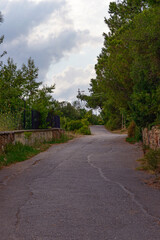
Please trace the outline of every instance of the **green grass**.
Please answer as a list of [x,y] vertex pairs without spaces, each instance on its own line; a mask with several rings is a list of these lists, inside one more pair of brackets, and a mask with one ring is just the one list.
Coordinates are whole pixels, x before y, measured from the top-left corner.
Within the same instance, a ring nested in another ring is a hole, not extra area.
[[126,139],[126,142],[133,144],[134,144],[138,141],[134,138],[132,137],[129,138],[128,136]]
[[137,168],[139,169],[137,170],[140,170],[149,171],[157,175],[158,174],[160,174],[160,149],[155,150],[151,149],[145,154],[145,156],[144,157],[138,160],[141,164],[141,166]]
[[49,142],[45,142],[41,144],[39,144],[33,147],[32,146],[24,145],[20,143],[16,143],[15,145],[11,144],[6,145],[6,146],[3,153],[0,154],[0,168],[4,167],[2,166],[7,166],[14,163],[19,162],[25,161],[26,160],[43,151],[47,150],[52,144],[59,143],[64,143],[68,141],[69,140],[73,139],[73,135],[69,134],[63,134],[60,139],[53,140]]
[[16,162],[20,162],[25,160],[39,153],[41,151],[37,149],[30,146],[24,145],[20,143],[16,143],[15,145],[11,144],[8,144],[5,148],[4,152],[0,155],[0,167],[5,166],[7,166],[11,164]]

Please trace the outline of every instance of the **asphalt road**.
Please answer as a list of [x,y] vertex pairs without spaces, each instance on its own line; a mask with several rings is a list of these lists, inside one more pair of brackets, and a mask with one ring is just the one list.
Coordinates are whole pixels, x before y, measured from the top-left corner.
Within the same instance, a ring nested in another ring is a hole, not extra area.
[[124,135],[112,134],[108,132],[101,126],[93,126],[92,131],[93,135],[79,138],[64,144],[54,145],[48,150],[22,163],[15,164],[0,171],[0,240],[116,240],[160,240],[160,191],[147,186],[142,180],[149,176],[145,173],[134,170],[138,163],[136,161],[142,154],[140,147],[126,143]]

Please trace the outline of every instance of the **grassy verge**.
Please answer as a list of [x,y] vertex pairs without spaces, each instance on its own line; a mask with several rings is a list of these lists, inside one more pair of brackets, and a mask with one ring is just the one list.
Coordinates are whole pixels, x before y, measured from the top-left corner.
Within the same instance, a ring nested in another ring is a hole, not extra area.
[[127,129],[118,129],[120,130],[115,130],[111,131],[112,133],[119,134],[127,134],[128,133]]
[[0,156],[0,167],[5,166],[7,166],[13,163],[23,161],[39,153],[41,151],[33,147],[21,144],[22,143],[16,143],[15,145],[11,144],[6,145],[6,146],[3,153]]
[[4,149],[3,153],[0,154],[0,168],[7,166],[13,163],[20,162],[28,159],[43,151],[47,150],[52,144],[59,143],[64,143],[74,138],[74,135],[72,134],[63,134],[60,139],[54,140],[49,142],[45,142],[41,144],[36,144],[36,145],[32,147],[33,146],[24,145],[20,143],[16,143],[15,145],[11,144],[6,145],[5,149]]
[[138,160],[141,164],[141,167],[140,165],[139,170],[146,170],[151,172],[155,174],[156,175],[160,174],[160,149],[155,150],[151,149],[149,149],[147,153],[144,156],[144,157]]
[[134,144],[138,141],[133,137],[127,137],[126,139],[126,143],[127,142],[131,144]]
[[151,178],[150,178],[146,180],[145,181],[146,184],[155,188],[156,188],[160,189],[160,149],[155,150],[149,149],[147,149],[147,151],[143,158],[139,159],[140,165],[137,169],[138,170],[145,171],[151,174]]

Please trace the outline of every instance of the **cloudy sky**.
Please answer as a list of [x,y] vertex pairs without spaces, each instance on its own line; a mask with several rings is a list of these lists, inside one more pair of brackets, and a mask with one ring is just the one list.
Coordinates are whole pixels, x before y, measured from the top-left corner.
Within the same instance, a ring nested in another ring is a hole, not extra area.
[[95,77],[94,65],[103,45],[103,41],[102,32],[109,32],[104,22],[104,17],[107,17],[109,4],[110,0],[94,0],[90,1],[84,0],[0,0],[0,10],[3,16],[4,20],[0,27],[0,35],[4,34],[5,37],[3,45],[1,45],[1,50],[7,50],[7,56],[3,57],[3,61],[9,57],[13,58],[16,63],[20,66],[24,63],[26,64],[29,57],[33,58],[36,65],[39,69],[39,81],[43,81],[44,84],[50,85],[55,83],[56,87],[53,96],[56,99],[60,101],[72,101],[76,99],[78,89],[83,90],[87,93],[88,91],[90,79]]

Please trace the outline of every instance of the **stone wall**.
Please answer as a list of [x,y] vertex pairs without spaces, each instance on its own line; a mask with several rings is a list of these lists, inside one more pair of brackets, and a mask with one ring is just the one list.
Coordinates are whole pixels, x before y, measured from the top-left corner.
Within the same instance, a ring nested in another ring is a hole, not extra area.
[[160,148],[160,126],[155,126],[150,130],[149,130],[146,128],[144,129],[142,133],[143,139],[143,144],[150,147],[150,148],[155,149]]
[[0,132],[0,151],[3,150],[6,144],[11,143],[16,144],[14,143],[19,142],[25,145],[33,145],[37,142],[40,143],[46,141],[50,141],[54,139],[59,139],[64,132],[64,130],[56,128],[52,128],[54,129],[47,129],[29,130],[21,130],[4,132]]

